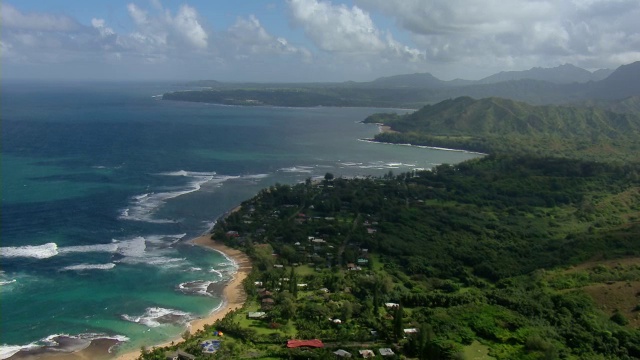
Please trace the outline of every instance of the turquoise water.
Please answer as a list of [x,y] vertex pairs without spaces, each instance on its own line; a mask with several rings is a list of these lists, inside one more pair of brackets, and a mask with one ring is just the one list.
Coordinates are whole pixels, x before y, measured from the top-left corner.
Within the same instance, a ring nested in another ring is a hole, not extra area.
[[295,183],[331,172],[337,176],[378,175],[462,161],[477,156],[467,153],[370,143],[357,140],[372,137],[378,130],[376,126],[357,123],[380,109],[235,107],[162,101],[156,95],[178,88],[170,84],[148,83],[69,83],[65,84],[3,83],[1,100],[2,140],[2,211],[0,261],[1,297],[0,358],[7,358],[24,346],[49,346],[53,335],[65,334],[73,338],[115,337],[125,341],[120,350],[132,349],[166,340],[182,332],[187,321],[205,315],[220,304],[220,296],[207,285],[230,278],[236,269],[222,254],[189,245],[186,241],[206,231],[221,214],[265,187],[278,183]]

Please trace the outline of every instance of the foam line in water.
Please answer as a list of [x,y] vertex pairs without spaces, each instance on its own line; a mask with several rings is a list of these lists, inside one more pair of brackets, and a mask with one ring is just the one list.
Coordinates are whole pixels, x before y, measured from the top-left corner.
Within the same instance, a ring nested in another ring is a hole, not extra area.
[[40,259],[44,259],[52,257],[58,254],[58,249],[57,244],[53,243],[47,243],[47,244],[32,246],[31,245],[16,247],[4,247],[0,248],[0,256],[5,258],[24,257]]
[[16,279],[12,279],[10,280],[0,280],[0,286],[2,286],[14,283],[16,282]]
[[209,286],[218,282],[216,281],[196,280],[182,283],[178,285],[177,289],[185,294],[192,295],[213,296],[209,291]]
[[81,350],[89,346],[93,340],[106,339],[115,341],[118,343],[129,341],[128,337],[120,335],[110,335],[95,333],[85,333],[80,335],[58,334],[50,335],[44,338],[26,345],[0,345],[0,359],[7,359],[20,352],[28,354],[36,349],[38,352],[45,351],[49,351],[52,353],[57,353],[64,352],[69,353]]
[[292,166],[294,167],[282,168],[277,171],[291,173],[310,173],[314,172],[311,170],[314,168],[307,166]]
[[134,316],[123,314],[122,318],[128,321],[140,324],[152,328],[161,326],[165,324],[176,324],[183,325],[193,319],[193,316],[189,313],[177,310],[158,307],[150,307],[145,310],[144,314],[138,316]]
[[81,264],[68,266],[61,269],[61,271],[74,271],[95,270],[107,270],[112,269],[117,265],[113,263],[107,263],[105,264]]
[[200,172],[191,172],[180,170],[173,172],[161,173],[157,175],[170,176],[182,176],[192,178],[185,188],[173,191],[169,191],[153,193],[146,193],[132,197],[130,206],[120,211],[120,219],[124,220],[141,221],[155,223],[171,223],[176,221],[165,219],[157,219],[153,217],[154,212],[163,205],[168,200],[200,190],[203,184],[211,182],[216,184],[220,184],[229,179],[238,177],[222,176],[216,176],[215,172],[208,173]]

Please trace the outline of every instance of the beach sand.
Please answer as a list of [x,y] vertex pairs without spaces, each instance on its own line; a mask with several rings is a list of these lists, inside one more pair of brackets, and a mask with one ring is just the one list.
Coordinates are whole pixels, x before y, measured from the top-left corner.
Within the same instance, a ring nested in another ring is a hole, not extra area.
[[[247,277],[251,270],[252,266],[250,259],[246,254],[236,249],[230,248],[219,242],[213,241],[208,233],[190,241],[191,243],[218,251],[223,253],[237,264],[238,268],[236,273],[231,281],[227,283],[223,290],[223,305],[216,311],[204,318],[195,320],[190,323],[188,329],[192,334],[200,330],[204,330],[205,325],[209,325],[222,318],[231,311],[241,308],[246,300],[246,293],[242,284],[243,280]],[[120,360],[135,360],[140,356],[140,350],[127,353],[121,354],[115,359]],[[170,346],[172,342],[179,343],[182,339],[178,338],[162,344],[154,345],[158,347]],[[72,358],[77,360],[82,358]]]

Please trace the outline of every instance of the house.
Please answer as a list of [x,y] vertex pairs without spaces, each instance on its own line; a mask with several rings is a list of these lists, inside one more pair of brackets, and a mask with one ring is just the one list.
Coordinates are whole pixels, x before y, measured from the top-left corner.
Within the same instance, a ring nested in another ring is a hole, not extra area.
[[212,354],[218,351],[220,347],[222,342],[221,340],[210,339],[202,342],[200,344],[204,353],[208,354]]
[[375,353],[371,350],[367,349],[362,349],[364,350],[359,350],[359,354],[364,358],[371,358],[375,357]]
[[383,356],[392,356],[396,354],[389,348],[380,348],[379,351],[380,355]]
[[336,351],[335,350],[334,354],[339,357],[347,358],[351,358],[352,354],[342,349],[340,349]]
[[403,329],[403,330],[405,334],[413,334],[418,333],[418,329],[414,328],[405,328],[407,329]]
[[307,340],[298,340],[292,339],[287,341],[287,348],[297,348],[301,347],[320,348],[324,348],[324,345],[321,340],[317,339]]
[[190,354],[178,349],[174,352],[168,353],[166,355],[166,359],[169,360],[195,360],[196,356]]
[[358,258],[357,261],[358,264],[361,265],[367,264],[369,261],[368,259],[362,258]]
[[247,318],[252,319],[261,319],[265,317],[266,316],[266,312],[250,312],[247,314]]
[[388,309],[396,308],[400,306],[399,305],[398,303],[385,303],[385,307]]
[[284,268],[284,265],[280,264],[276,264],[275,263],[274,268]]
[[227,237],[239,237],[239,233],[236,231],[228,231],[226,234]]
[[331,321],[335,324],[340,324],[343,322],[339,319],[334,319]]

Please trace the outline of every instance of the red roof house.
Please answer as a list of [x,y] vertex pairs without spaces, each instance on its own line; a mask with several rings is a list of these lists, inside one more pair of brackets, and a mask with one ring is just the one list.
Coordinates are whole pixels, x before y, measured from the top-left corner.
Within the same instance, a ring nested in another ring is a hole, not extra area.
[[288,340],[287,344],[287,348],[311,347],[314,348],[322,348],[325,346],[324,345],[321,340],[317,339],[307,340],[299,340],[291,339],[293,340]]

